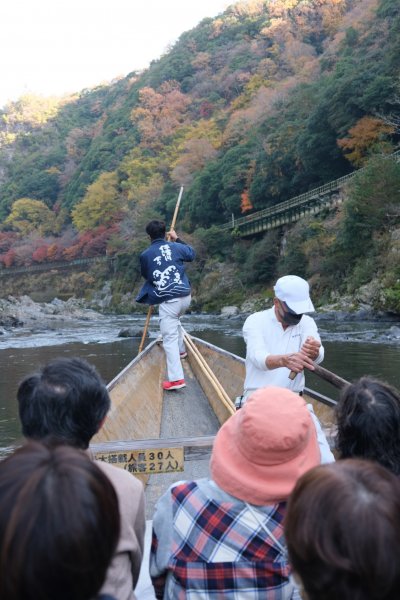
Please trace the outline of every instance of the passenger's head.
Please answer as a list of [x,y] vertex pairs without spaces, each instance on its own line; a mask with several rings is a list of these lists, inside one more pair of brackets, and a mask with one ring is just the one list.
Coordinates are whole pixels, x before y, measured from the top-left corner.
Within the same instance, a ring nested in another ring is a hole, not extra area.
[[39,371],[23,380],[18,389],[17,395],[19,406],[19,414],[22,426],[23,435],[28,438],[42,440],[48,437],[56,438],[70,445],[85,449],[102,424],[110,407],[110,399],[106,388],[95,368],[83,360],[76,358],[59,358],[50,362]]
[[270,505],[287,499],[299,477],[306,471],[321,462],[315,427],[305,402],[299,395],[287,389],[275,387],[261,388],[252,394],[242,409],[228,419],[219,430],[215,439],[210,464],[211,478],[225,491],[241,500],[257,505]]
[[350,459],[316,467],[304,475],[298,482],[289,500],[285,522],[285,534],[290,560],[295,574],[303,586],[308,600],[397,600],[400,596],[400,572],[398,561],[400,554],[400,480],[381,465],[368,461]]
[[308,282],[300,277],[293,275],[287,275],[278,279],[274,287],[275,296],[274,301],[275,310],[280,321],[289,326],[298,324],[304,313],[312,312],[315,310],[309,294],[309,286]]
[[30,442],[0,463],[0,596],[2,600],[93,600],[99,591],[105,579],[107,569],[117,546],[120,522],[117,496],[110,481],[84,451],[66,446],[47,447],[39,442]]
[[380,463],[387,467],[396,474],[400,475],[400,396],[398,392],[387,384],[368,377],[363,377],[354,383],[347,386],[342,390],[337,408],[337,430],[336,446],[341,458],[350,458],[355,457],[371,459]]
[[166,227],[165,222],[157,220],[152,220],[147,224],[146,228],[146,232],[152,240],[163,238],[165,238],[166,231]]

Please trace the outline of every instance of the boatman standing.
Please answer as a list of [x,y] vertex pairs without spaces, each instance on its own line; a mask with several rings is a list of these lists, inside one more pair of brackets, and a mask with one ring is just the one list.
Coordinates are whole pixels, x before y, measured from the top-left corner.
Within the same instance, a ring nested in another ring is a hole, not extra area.
[[247,348],[246,359],[246,371],[243,401],[256,389],[269,386],[276,386],[288,388],[295,392],[302,394],[305,385],[304,368],[314,370],[313,362],[320,363],[324,357],[324,351],[315,321],[305,313],[315,312],[314,307],[309,295],[309,284],[303,279],[293,274],[279,278],[274,287],[275,296],[273,302],[273,307],[267,310],[255,313],[248,317],[244,324],[243,333]]
[[166,356],[168,380],[163,382],[163,390],[174,390],[185,387],[184,377],[181,359],[186,355],[180,318],[189,307],[191,300],[191,289],[189,280],[185,272],[184,262],[192,262],[195,257],[195,251],[178,237],[175,231],[171,230],[168,234],[170,241],[166,241],[166,227],[163,221],[153,220],[146,225],[146,233],[150,236],[151,244],[140,256],[141,274],[146,280],[136,299],[137,302],[152,305],[159,305],[159,322]]

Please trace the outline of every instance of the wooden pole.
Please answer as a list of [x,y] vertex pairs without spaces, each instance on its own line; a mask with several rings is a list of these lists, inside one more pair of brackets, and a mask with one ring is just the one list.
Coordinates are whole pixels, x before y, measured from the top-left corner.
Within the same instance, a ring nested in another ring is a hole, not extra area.
[[[309,369],[310,371],[331,384],[339,389],[341,389],[351,383],[325,368],[315,363],[314,364],[314,370]],[[291,371],[289,375],[289,379],[293,380],[298,373]]]
[[234,404],[213,372],[189,335],[185,332],[183,337],[188,348],[192,353],[194,358],[198,364],[203,373],[207,378],[218,396],[231,415],[235,413],[236,411]]
[[147,337],[147,332],[152,312],[154,306],[150,305],[148,309],[148,310],[144,327],[144,329],[139,347],[138,352],[139,355],[142,352],[145,341],[146,335]]
[[[142,352],[147,334],[148,329],[153,309],[153,305],[149,305],[148,311],[141,340],[138,351],[138,355]],[[170,229],[174,229],[176,222],[179,209],[183,192],[183,186],[181,186],[174,212],[174,213]],[[171,236],[167,236],[168,242]]]
[[193,341],[186,332],[184,338],[187,345],[195,356],[197,358],[197,362],[201,365],[203,373],[206,374],[208,379],[213,382],[214,387],[219,390],[221,396],[225,398],[228,403],[231,403],[231,401],[221,384],[211,369],[208,364],[195,345]]
[[350,382],[344,379],[332,372],[325,368],[320,366],[321,365],[314,364],[315,370],[311,371],[321,378],[327,381],[337,388],[341,389],[350,384]]
[[[177,202],[176,204],[174,213],[170,229],[174,229],[175,227],[176,222],[179,209],[183,192],[183,186],[181,186]],[[169,242],[169,238],[168,236],[168,240]]]

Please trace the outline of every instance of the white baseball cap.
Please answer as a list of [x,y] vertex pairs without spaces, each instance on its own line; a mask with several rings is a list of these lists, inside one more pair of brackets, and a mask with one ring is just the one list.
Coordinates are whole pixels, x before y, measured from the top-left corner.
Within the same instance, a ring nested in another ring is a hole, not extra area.
[[302,314],[316,311],[315,309],[309,295],[309,286],[308,282],[300,277],[293,275],[287,275],[278,279],[274,287],[275,296],[280,300],[286,303],[290,310],[297,314]]

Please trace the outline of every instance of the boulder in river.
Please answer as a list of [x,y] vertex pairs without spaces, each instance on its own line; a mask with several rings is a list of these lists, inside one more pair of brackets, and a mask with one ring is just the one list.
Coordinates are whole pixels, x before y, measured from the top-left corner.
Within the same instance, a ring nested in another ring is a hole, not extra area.
[[0,325],[7,329],[11,328],[22,327],[25,323],[13,315],[6,315],[0,314]]
[[[133,327],[129,327],[131,328],[122,328],[118,334],[118,337],[127,338],[141,338],[143,334],[143,328]],[[148,337],[148,331],[146,337]]]
[[0,299],[0,326],[7,328],[38,326],[39,322],[41,327],[48,328],[56,321],[60,322],[77,321],[93,321],[104,318],[101,314],[86,308],[82,300],[71,298],[65,302],[56,298],[51,303],[38,303],[33,301],[30,297],[25,295],[18,298],[10,296],[6,299]]
[[239,313],[240,312],[238,307],[236,306],[226,306],[221,308],[221,316],[230,318],[233,317],[237,316]]
[[392,326],[389,330],[389,337],[392,338],[396,339],[400,339],[400,327],[396,326]]

